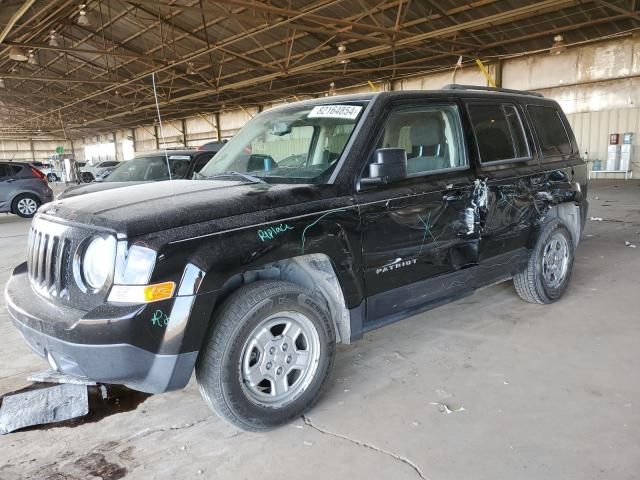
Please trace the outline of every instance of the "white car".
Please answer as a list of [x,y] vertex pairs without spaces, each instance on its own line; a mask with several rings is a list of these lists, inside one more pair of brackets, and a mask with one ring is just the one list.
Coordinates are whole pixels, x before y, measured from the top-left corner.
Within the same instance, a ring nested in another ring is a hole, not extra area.
[[95,178],[99,176],[105,169],[115,167],[121,163],[117,161],[104,161],[95,165],[91,165],[87,164],[84,167],[80,168],[80,178],[83,182],[88,183],[92,182]]

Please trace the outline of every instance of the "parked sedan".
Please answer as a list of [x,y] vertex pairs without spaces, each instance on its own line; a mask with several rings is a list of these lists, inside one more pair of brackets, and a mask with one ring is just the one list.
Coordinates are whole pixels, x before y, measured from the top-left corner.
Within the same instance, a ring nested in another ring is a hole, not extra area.
[[[165,156],[165,152],[152,152],[141,155],[133,160],[122,162],[105,178],[101,181],[85,185],[72,186],[59,195],[58,199],[68,198],[84,194],[143,183],[166,180],[191,179],[195,172],[199,172],[209,161],[213,157],[214,152],[203,152],[195,150],[179,150],[170,152]],[[167,159],[170,167],[170,171],[167,166]]]
[[104,161],[94,165],[84,165],[81,169],[80,174],[80,178],[83,182],[88,183],[92,182],[96,178],[106,169],[116,167],[122,162],[114,161]]
[[34,166],[22,163],[4,162],[0,162],[0,212],[14,213],[22,217],[29,218],[33,217],[40,205],[49,202],[53,200],[53,192],[47,183],[46,176]]

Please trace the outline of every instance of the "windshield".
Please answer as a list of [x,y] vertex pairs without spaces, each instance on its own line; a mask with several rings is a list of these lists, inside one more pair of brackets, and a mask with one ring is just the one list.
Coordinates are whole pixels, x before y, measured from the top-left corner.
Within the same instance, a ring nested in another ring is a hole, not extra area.
[[[154,156],[152,157],[143,157],[123,162],[113,170],[113,172],[103,181],[110,182],[148,181],[169,180],[169,175],[165,156]],[[186,177],[189,167],[190,157],[186,155],[184,156],[169,156],[169,163],[171,167],[171,175],[172,179],[182,179]]]
[[310,106],[302,106],[265,112],[248,123],[200,172],[199,177],[211,177],[228,172],[247,173],[271,183],[325,183],[329,178],[337,163],[364,109],[364,103],[357,104],[333,104]]

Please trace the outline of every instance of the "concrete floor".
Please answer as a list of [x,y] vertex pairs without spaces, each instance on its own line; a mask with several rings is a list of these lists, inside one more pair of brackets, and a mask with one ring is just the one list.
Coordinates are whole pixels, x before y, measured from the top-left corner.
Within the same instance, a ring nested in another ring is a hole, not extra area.
[[[482,290],[476,295],[369,334],[358,344],[340,347],[333,384],[305,423],[301,420],[270,433],[254,434],[239,432],[208,412],[192,382],[185,391],[150,397],[135,410],[79,426],[19,432],[0,437],[0,479],[76,480],[88,478],[167,479],[205,478],[228,479],[324,478],[465,479],[638,479],[640,470],[640,330],[638,300],[640,293],[640,182],[598,181],[590,186],[591,215],[605,221],[589,221],[577,253],[572,281],[562,301],[548,307],[522,303],[509,283]],[[0,394],[24,386],[26,374],[47,367],[21,341],[0,304],[0,337],[5,341],[0,351]],[[28,222],[5,215],[0,216],[0,285],[3,289],[12,266],[24,258]],[[625,241],[638,245],[636,249],[625,246]]]

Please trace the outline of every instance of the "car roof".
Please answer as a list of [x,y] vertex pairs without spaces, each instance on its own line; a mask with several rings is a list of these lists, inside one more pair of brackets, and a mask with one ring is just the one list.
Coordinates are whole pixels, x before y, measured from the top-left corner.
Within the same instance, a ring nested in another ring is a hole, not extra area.
[[554,100],[548,99],[539,94],[534,92],[477,86],[465,85],[447,85],[442,90],[408,90],[384,92],[377,92],[341,95],[304,100],[300,102],[294,102],[279,106],[274,109],[285,109],[294,105],[324,105],[334,103],[362,102],[376,100],[416,100],[432,98],[436,99],[453,98],[483,98],[496,100],[502,98],[518,98],[521,102],[524,98],[530,103],[537,103],[556,104]]

